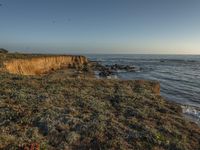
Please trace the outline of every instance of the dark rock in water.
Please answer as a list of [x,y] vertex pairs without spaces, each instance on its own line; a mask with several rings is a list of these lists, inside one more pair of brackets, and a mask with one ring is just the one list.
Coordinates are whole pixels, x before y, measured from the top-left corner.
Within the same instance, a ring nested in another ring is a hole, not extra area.
[[136,67],[132,66],[128,66],[128,65],[124,67],[124,71],[125,70],[129,72],[135,72],[136,71]]
[[103,69],[99,74],[100,77],[106,77],[112,75],[114,75],[113,71],[109,70],[111,69],[105,68],[104,67],[104,71]]
[[165,62],[165,60],[161,59],[160,62]]
[[1,48],[0,49],[0,53],[6,54],[7,52],[8,54],[8,50]]
[[108,66],[107,64],[106,68],[107,67],[114,71],[123,70],[127,71],[128,72],[134,72],[138,69],[134,66],[126,65],[113,64],[115,65]]
[[113,65],[104,65],[106,66],[99,64],[101,63],[96,62],[94,63],[93,61],[93,66],[94,70],[96,70],[100,71],[99,76],[102,77],[107,77],[113,75],[114,75],[119,71],[134,72],[139,71],[137,70],[141,70],[141,69],[134,66],[126,65],[115,64]]
[[107,68],[105,67],[98,62],[96,61],[90,61],[90,65],[92,69],[100,71],[104,68]]

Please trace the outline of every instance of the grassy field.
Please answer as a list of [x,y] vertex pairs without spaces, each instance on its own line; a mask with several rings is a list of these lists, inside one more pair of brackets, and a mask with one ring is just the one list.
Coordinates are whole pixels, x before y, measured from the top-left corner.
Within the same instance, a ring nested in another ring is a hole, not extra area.
[[[17,149],[26,147],[30,147],[32,143],[37,143],[41,150],[45,149],[49,150],[58,149],[125,149],[139,149],[143,150],[150,149],[158,150],[162,149],[183,150],[200,150],[200,128],[195,124],[184,119],[181,112],[181,107],[177,104],[165,101],[162,97],[155,93],[153,87],[159,83],[147,81],[131,81],[109,80],[101,80],[87,77],[83,78],[71,77],[66,74],[64,70],[49,74],[38,76],[26,76],[12,75],[3,71],[0,72],[0,149]],[[6,59],[2,55],[1,60]]]

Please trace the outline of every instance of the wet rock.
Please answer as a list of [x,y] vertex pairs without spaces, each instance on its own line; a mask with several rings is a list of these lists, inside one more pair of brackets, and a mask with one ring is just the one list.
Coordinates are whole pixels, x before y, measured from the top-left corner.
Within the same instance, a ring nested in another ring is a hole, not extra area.
[[108,68],[106,68],[102,69],[102,70],[99,74],[100,77],[107,77],[111,75],[114,75],[113,71]]
[[141,70],[141,69],[134,66],[126,65],[121,65],[117,64],[111,65],[106,65],[104,66],[98,63],[96,63],[95,70],[96,70],[100,71],[99,76],[102,77],[107,77],[113,75],[114,75],[120,71],[133,72],[137,72],[135,71]]
[[98,63],[96,63],[95,70],[96,70],[100,71],[99,76],[102,77],[107,77],[113,75],[115,75],[117,72],[122,71],[131,72],[135,72],[139,70],[141,70],[141,69],[134,66],[126,65],[121,65],[117,64],[111,65],[106,65],[104,66]]
[[135,72],[136,71],[136,67],[135,66],[125,65],[113,64],[115,65],[112,65],[110,66],[111,70],[117,71],[120,70],[124,70],[128,72]]
[[103,71],[105,68],[108,68],[102,65],[98,62],[94,61],[90,61],[90,65],[93,70]]

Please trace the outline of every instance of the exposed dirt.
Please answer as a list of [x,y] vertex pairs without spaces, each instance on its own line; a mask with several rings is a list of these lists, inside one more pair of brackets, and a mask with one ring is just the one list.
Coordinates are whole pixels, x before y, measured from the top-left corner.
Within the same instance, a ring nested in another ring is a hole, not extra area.
[[63,67],[70,68],[74,67],[78,67],[87,63],[88,62],[86,57],[82,56],[44,56],[42,57],[33,58],[23,59],[13,59],[6,61],[3,63],[5,67],[6,71],[7,71],[10,73],[24,75],[38,75],[43,74],[52,70],[57,70]]

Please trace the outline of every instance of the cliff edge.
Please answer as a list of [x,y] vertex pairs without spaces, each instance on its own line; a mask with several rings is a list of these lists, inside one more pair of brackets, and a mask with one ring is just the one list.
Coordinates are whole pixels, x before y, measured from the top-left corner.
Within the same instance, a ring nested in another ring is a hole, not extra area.
[[[155,81],[133,80],[117,80],[97,79],[88,77],[83,70],[91,69],[89,68],[75,69],[62,69],[62,67],[70,68],[73,67],[81,67],[78,65],[83,65],[88,62],[87,58],[80,56],[73,56],[41,55],[33,54],[29,55],[25,54],[8,54],[0,56],[0,62],[8,72],[0,71],[0,149],[10,150],[11,149],[30,149],[34,146],[49,150],[54,149],[67,149],[71,150],[78,149],[118,149],[125,150],[129,149],[172,150],[200,150],[200,128],[194,123],[187,120],[183,117],[182,110],[178,104],[167,101],[160,96],[160,83]],[[71,70],[76,73],[82,72],[84,78],[71,77],[67,74]],[[41,76],[25,76],[28,75],[35,75],[44,73],[53,70],[60,69]]]
[[63,55],[65,56],[46,56],[33,58],[23,59],[12,59],[5,62],[4,63],[5,68],[8,72],[13,74],[28,75],[38,75],[46,73],[52,70],[56,70],[61,68],[64,67],[68,68],[72,67],[76,68],[75,67],[81,66],[88,62],[87,58],[83,56],[67,56]]

